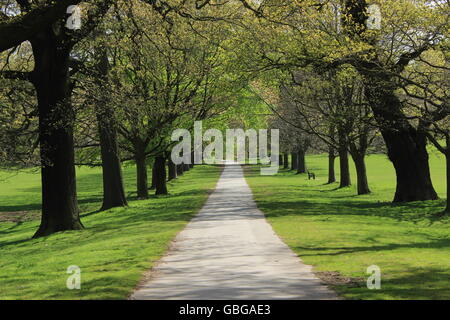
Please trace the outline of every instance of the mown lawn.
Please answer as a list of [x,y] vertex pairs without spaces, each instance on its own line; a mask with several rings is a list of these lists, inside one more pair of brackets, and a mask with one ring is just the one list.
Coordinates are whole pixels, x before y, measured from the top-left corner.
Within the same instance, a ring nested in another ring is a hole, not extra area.
[[[102,192],[101,169],[77,168],[77,184],[79,200],[82,211],[82,221],[86,229],[82,231],[63,232],[39,239],[31,239],[39,224],[38,215],[40,207],[40,176],[35,172],[0,172],[0,299],[126,299],[141,278],[144,271],[148,269],[164,254],[173,238],[202,206],[208,196],[208,192],[214,188],[221,171],[221,167],[209,166],[197,166],[169,185],[170,195],[142,201],[135,200],[135,167],[124,167],[124,177],[127,193],[130,200],[129,207],[113,209],[105,212],[95,211],[101,206]],[[70,290],[66,289],[67,268],[73,264],[81,268],[81,290]],[[17,211],[27,211],[21,215],[17,215]]]
[[[303,175],[295,175],[292,171],[283,170],[276,176],[260,176],[258,167],[246,167],[247,180],[253,191],[259,208],[264,212],[277,233],[306,263],[315,266],[314,270],[324,279],[343,297],[351,299],[450,299],[450,221],[449,217],[439,218],[435,215],[445,208],[444,200],[392,205],[392,201],[395,189],[395,177],[393,167],[384,155],[372,155],[367,158],[369,183],[373,193],[365,196],[356,196],[356,186],[338,190],[338,184],[327,185],[327,157],[320,155],[307,157],[309,168],[318,175],[318,180],[310,181]],[[430,160],[433,182],[441,198],[445,198],[444,162],[443,158],[433,153]],[[366,286],[367,266],[378,265],[382,273],[380,290],[368,290]],[[356,175],[353,167],[352,178],[356,182]]]

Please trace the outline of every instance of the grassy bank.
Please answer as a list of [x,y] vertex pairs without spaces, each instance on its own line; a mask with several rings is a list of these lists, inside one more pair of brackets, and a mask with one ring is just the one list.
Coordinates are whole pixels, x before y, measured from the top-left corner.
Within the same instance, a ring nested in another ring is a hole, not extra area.
[[[0,299],[124,299],[135,287],[144,271],[151,267],[166,251],[170,242],[200,208],[205,201],[209,191],[213,189],[221,171],[220,167],[208,166],[198,166],[173,183],[169,183],[170,195],[136,202],[134,192],[128,192],[129,207],[113,209],[105,212],[95,212],[101,205],[102,191],[101,169],[80,168],[77,172],[77,184],[80,206],[83,212],[82,221],[86,228],[82,231],[65,232],[38,239],[30,239],[39,224],[40,195],[39,174],[31,172],[0,172]],[[71,264],[81,267],[81,290],[70,290],[66,289],[67,269]],[[127,191],[135,190],[135,167],[126,167],[124,171],[124,178]]]
[[[264,211],[276,232],[306,263],[315,266],[314,270],[340,294],[345,298],[356,299],[450,299],[450,229],[449,218],[437,218],[435,214],[443,210],[445,200],[392,205],[392,201],[395,189],[395,176],[391,165],[384,155],[372,155],[367,158],[369,183],[373,193],[365,196],[356,196],[356,186],[337,190],[338,184],[327,185],[327,157],[318,155],[307,157],[309,168],[318,175],[318,180],[310,181],[303,175],[296,175],[290,171],[283,170],[276,176],[260,176],[258,167],[247,167],[246,176],[255,196],[259,208]],[[430,160],[434,185],[442,198],[445,196],[444,159],[434,153]],[[366,286],[366,268],[374,264],[381,268],[381,290],[368,290]],[[351,177],[356,180],[354,168]]]

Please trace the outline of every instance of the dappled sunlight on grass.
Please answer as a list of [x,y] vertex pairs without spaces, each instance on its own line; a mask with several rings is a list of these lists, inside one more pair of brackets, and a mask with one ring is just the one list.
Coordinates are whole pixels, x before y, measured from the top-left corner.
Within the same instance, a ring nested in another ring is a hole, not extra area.
[[[215,185],[222,168],[211,166],[198,166],[169,185],[170,196],[154,197],[144,201],[130,201],[128,208],[117,208],[102,212],[96,211],[101,203],[97,201],[90,203],[86,200],[86,207],[92,211],[84,211],[81,219],[87,229],[80,231],[68,231],[37,239],[30,239],[38,226],[38,220],[19,224],[0,222],[0,299],[125,299],[138,282],[143,272],[152,266],[166,251],[170,242],[200,208]],[[101,175],[92,173],[92,169],[85,169],[79,178],[79,190],[83,195],[81,199],[97,199],[97,194],[101,193]],[[82,290],[68,290],[66,286],[66,268],[71,265],[78,265],[82,270]],[[132,190],[130,183],[133,179],[134,168],[126,168],[124,172],[128,190]],[[23,205],[27,205],[27,199],[22,199]]]
[[[395,178],[392,166],[383,155],[373,155],[368,158],[369,184],[373,192],[369,195],[357,196],[355,186],[337,190],[338,184],[327,185],[327,158],[323,156],[311,156],[307,158],[310,169],[318,175],[318,180],[307,180],[307,176],[297,174],[288,170],[281,170],[277,176],[269,177],[260,176],[258,167],[246,167],[246,177],[252,189],[259,208],[264,212],[277,233],[307,264],[315,265],[315,271],[335,271],[352,278],[367,279],[366,268],[372,265],[379,265],[382,273],[382,290],[368,290],[363,282],[358,286],[334,285],[335,289],[345,297],[355,299],[450,299],[450,218],[437,216],[445,206],[445,200],[419,202],[400,204],[391,204],[395,188]],[[434,186],[442,198],[445,194],[444,167],[442,158],[432,155],[430,160]],[[354,170],[352,177],[356,181]]]

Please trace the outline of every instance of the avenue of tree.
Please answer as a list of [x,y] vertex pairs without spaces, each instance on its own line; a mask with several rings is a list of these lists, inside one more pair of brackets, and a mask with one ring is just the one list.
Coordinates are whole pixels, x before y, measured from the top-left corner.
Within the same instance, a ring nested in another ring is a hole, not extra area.
[[[175,165],[169,157],[172,149],[171,132],[178,127],[192,129],[195,121],[202,120],[208,126],[223,129],[230,127],[252,128],[267,125],[281,130],[281,165],[302,174],[309,172],[305,156],[308,151],[325,152],[329,155],[329,183],[335,182],[335,159],[339,158],[341,188],[351,185],[349,160],[355,163],[358,195],[371,193],[364,157],[369,153],[386,152],[396,171],[396,191],[392,201],[403,202],[434,200],[438,197],[431,180],[427,149],[432,145],[445,155],[447,166],[447,185],[450,185],[450,110],[448,102],[449,48],[448,32],[450,5],[449,0],[297,0],[131,0],[58,1],[42,0],[0,0],[0,168],[40,167],[42,179],[42,221],[34,237],[44,236],[60,231],[82,229],[77,200],[75,166],[80,165],[101,166],[103,171],[103,210],[127,205],[121,170],[122,162],[133,161],[136,165],[136,189],[138,198],[147,199],[152,188],[159,195],[168,193],[166,182],[191,169],[192,165]],[[74,30],[66,27],[69,5],[78,5],[81,10],[81,29]],[[252,103],[263,103],[270,112],[263,115]],[[147,174],[149,162],[152,168],[151,186]],[[371,21],[380,18],[382,25],[374,27]],[[449,195],[445,213],[450,212]]]

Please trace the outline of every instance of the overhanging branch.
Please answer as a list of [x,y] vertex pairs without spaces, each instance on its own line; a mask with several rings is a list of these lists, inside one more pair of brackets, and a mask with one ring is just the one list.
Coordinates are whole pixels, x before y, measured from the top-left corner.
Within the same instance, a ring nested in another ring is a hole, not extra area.
[[78,5],[82,0],[60,0],[56,1],[45,1],[46,4],[31,10],[27,13],[23,15],[9,19],[10,20],[0,22],[0,53],[11,48],[19,45],[23,42],[33,38],[37,33],[50,26],[57,20],[65,16],[68,5]]

